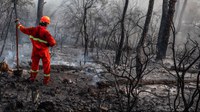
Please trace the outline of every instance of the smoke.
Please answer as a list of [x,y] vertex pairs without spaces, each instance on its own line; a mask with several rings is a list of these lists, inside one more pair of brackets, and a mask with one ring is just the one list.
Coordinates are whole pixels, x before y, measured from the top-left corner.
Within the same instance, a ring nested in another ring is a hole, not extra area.
[[5,62],[12,68],[16,65],[15,58],[15,53],[9,50],[10,51],[8,51],[2,56],[5,58]]
[[[32,46],[29,44],[25,44],[23,45],[19,45],[19,55],[18,53],[19,59],[19,65],[24,65],[24,63],[26,67],[29,60],[30,62],[31,53],[31,49],[33,48],[29,46]],[[17,63],[16,58],[17,60],[16,55],[16,49],[8,49],[8,47],[7,45],[2,56],[4,59],[5,57],[5,61],[11,68],[15,68],[16,66],[16,61]]]
[[[194,40],[199,41],[200,41],[198,37],[200,29],[194,26],[199,23],[200,23],[200,15],[199,11],[200,12],[199,8],[200,4],[200,1],[196,0],[188,0],[185,10],[183,14],[183,18],[182,18],[180,30],[177,34],[176,37],[177,45],[180,46],[187,41],[188,36],[189,37]],[[177,24],[179,21],[180,13],[182,9],[184,1],[185,0],[181,0],[180,3],[180,7],[175,10],[178,11],[177,18],[176,17],[175,27],[177,28],[178,25]]]
[[[199,24],[200,22],[200,9],[198,8],[200,5],[200,1],[198,0],[188,0],[188,4],[187,4],[185,12],[182,21],[183,19],[182,25],[181,32],[178,33],[177,38],[177,43],[180,44],[181,44],[186,41],[187,35],[187,33],[190,33],[192,37],[196,37],[197,36],[199,32],[194,33],[194,28],[196,32],[196,29],[191,24],[195,23]],[[70,59],[67,55],[66,57],[68,58],[63,58],[63,56],[57,55],[53,57],[52,58],[52,64],[56,64],[71,65],[75,66],[80,64],[81,60],[83,63],[83,55],[81,54],[77,54],[77,56],[73,57],[71,57],[75,59]],[[20,46],[19,52],[20,56],[19,55],[20,63],[22,63],[30,60],[31,56],[31,51],[32,49],[30,44],[22,44],[24,45]],[[58,7],[64,0],[46,0],[46,2],[44,6],[44,15],[51,15]],[[5,50],[5,52],[3,55],[10,66],[14,67],[16,62],[15,50]],[[134,5],[140,8],[144,11],[144,15],[146,13],[148,6],[148,0],[131,0],[130,2],[130,6]],[[155,0],[154,12],[158,12],[159,14],[157,15],[161,15],[162,5],[162,0]],[[34,0],[35,6],[36,6],[34,10],[32,8],[29,12],[35,15],[36,15],[37,1],[39,0]],[[55,24],[57,18],[55,16],[53,19],[52,17],[52,22],[54,22]],[[50,28],[52,34],[54,33],[54,29],[52,28]],[[179,9],[176,11],[180,12],[181,8],[177,8]],[[182,6],[183,1],[181,1],[181,5],[179,6]],[[117,1],[121,1],[123,0],[119,0]],[[58,12],[55,13],[58,14]],[[35,20],[37,19],[32,19]],[[116,0],[112,0],[114,1]]]
[[[59,7],[63,1],[66,1],[64,0],[45,0],[44,9],[43,14],[46,15],[51,16],[53,12],[59,8],[61,7]],[[38,8],[37,7],[38,0],[34,0],[35,5],[36,7],[34,8]],[[35,11],[37,11],[36,9]]]
[[[138,3],[137,6],[138,7],[144,11],[146,13],[148,9],[149,1],[150,0],[137,0]],[[162,0],[155,0],[154,4],[154,8],[153,11],[155,12],[159,12],[157,11],[161,12],[162,8]]]
[[[51,65],[61,65],[74,66],[78,66],[78,64],[75,60],[74,62],[72,59],[71,60],[69,56],[65,56],[67,55],[62,53],[56,52],[54,52],[52,57],[51,58]],[[74,58],[76,58],[75,56]]]

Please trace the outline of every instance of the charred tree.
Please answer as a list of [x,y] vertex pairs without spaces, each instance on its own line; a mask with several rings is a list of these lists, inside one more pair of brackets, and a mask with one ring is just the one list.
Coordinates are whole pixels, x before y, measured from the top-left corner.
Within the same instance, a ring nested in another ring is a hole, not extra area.
[[126,0],[125,3],[122,16],[121,23],[121,37],[118,49],[117,50],[116,55],[115,64],[119,64],[118,65],[120,64],[120,60],[122,53],[123,46],[124,42],[125,34],[125,24],[124,26],[125,17],[127,10],[129,2],[129,0]]
[[168,11],[168,0],[163,0],[162,13],[162,17],[159,31],[157,43],[157,59],[161,59],[162,58],[161,54],[162,56],[162,52],[159,52],[163,49],[164,49],[162,45],[162,44],[164,40],[163,41],[164,35],[164,31],[166,26]]
[[170,28],[172,24],[173,19],[175,10],[175,5],[177,0],[170,0],[169,2],[169,6],[167,8],[168,2],[169,1],[164,0],[163,1],[163,10],[161,23],[160,28],[157,44],[157,55],[156,59],[159,60],[160,60],[166,57],[166,55],[168,44],[169,39],[170,35]]
[[88,52],[89,40],[89,36],[87,32],[87,15],[88,11],[92,6],[95,1],[96,0],[88,0],[90,1],[86,1],[86,3],[82,5],[84,5],[83,9],[84,7],[83,20],[83,36],[85,41],[84,50],[84,63],[86,63],[86,60],[88,56]]
[[[199,43],[190,38],[190,35],[188,35],[188,39],[186,43],[184,45],[183,49],[179,55],[178,52],[175,48],[176,38],[176,34],[174,25],[172,24],[171,28],[173,33],[172,46],[172,51],[174,67],[176,80],[176,88],[175,98],[173,98],[173,110],[176,112],[182,109],[183,112],[188,112],[192,110],[196,112],[200,111],[199,110],[200,93],[199,89],[200,79],[200,71],[196,71],[199,72],[193,77],[194,81],[194,85],[193,89],[189,89],[190,92],[188,93],[187,91],[188,87],[189,86],[185,83],[188,78],[186,75],[189,70],[192,69],[192,66],[197,65],[199,65],[200,53]],[[183,104],[183,106],[179,105],[182,104]],[[181,70],[182,72],[179,71]],[[188,47],[189,46],[191,47]]]
[[140,77],[140,76],[143,71],[143,66],[146,61],[145,57],[145,53],[144,48],[145,47],[144,44],[147,37],[147,32],[148,34],[149,25],[151,20],[154,4],[154,0],[149,0],[149,3],[148,10],[144,26],[142,34],[142,37],[140,39],[136,49],[136,54],[137,52],[136,57],[136,72],[139,77]]
[[38,23],[39,25],[40,19],[43,15],[43,8],[45,3],[44,0],[38,0],[37,16],[36,25],[37,27]]

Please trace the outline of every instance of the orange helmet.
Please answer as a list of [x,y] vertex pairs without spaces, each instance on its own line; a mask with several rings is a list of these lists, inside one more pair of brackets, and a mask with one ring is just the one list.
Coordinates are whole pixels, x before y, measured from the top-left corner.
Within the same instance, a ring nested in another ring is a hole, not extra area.
[[50,24],[50,18],[47,16],[43,16],[42,18],[41,16],[40,22],[42,22]]

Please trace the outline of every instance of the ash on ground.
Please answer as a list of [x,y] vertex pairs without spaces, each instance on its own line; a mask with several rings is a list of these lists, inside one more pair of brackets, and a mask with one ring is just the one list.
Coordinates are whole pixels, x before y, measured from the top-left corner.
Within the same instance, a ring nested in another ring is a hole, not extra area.
[[[7,112],[62,112],[118,112],[127,108],[127,101],[128,91],[125,85],[121,82],[118,89],[105,81],[115,82],[110,80],[115,78],[110,74],[105,72],[105,68],[99,64],[94,62],[88,62],[85,64],[83,64],[83,58],[80,51],[75,48],[71,48],[71,51],[69,49],[64,53],[57,53],[52,56],[53,61],[52,65],[51,80],[48,86],[44,86],[42,83],[43,77],[43,72],[41,67],[37,78],[35,82],[31,84],[28,80],[29,76],[29,66],[28,62],[24,62],[24,68],[23,73],[21,77],[12,76],[5,73],[1,73],[0,78],[0,111]],[[176,86],[172,85],[156,84],[154,85],[141,85],[134,91],[140,91],[140,94],[138,94],[134,107],[133,112],[144,111],[153,111],[157,112],[164,111],[170,111],[173,106],[169,101],[169,98],[172,99],[175,97],[177,91]],[[148,79],[175,79],[166,70],[152,63],[153,67],[158,67],[155,69],[148,75],[143,78]],[[190,93],[194,88],[194,84],[190,83],[188,87],[189,88],[186,92]],[[190,74],[187,74],[189,78],[194,76],[195,72]],[[128,96],[133,99],[136,98],[132,95]],[[116,94],[116,88],[119,93],[120,95]],[[75,52],[70,55],[67,52],[71,52]]]

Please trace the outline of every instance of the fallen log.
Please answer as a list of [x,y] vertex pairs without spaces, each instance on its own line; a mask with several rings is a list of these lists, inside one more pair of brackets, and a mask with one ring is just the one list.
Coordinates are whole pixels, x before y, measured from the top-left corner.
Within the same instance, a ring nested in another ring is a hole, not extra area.
[[176,68],[173,66],[172,66],[167,70],[173,71],[177,70],[177,71],[181,72],[194,73],[198,73],[199,71],[199,69],[194,69],[190,68],[189,70],[185,71],[185,69],[181,67],[181,68],[174,69]]
[[[139,81],[138,84],[139,85],[175,85],[177,82],[177,80],[161,79],[158,80],[148,79],[149,80],[145,79],[146,80],[143,79]],[[118,79],[120,80],[112,81],[100,81],[96,83],[97,87],[101,89],[104,88],[111,87],[115,86],[116,83],[120,85],[127,84],[128,82],[128,80],[124,79]],[[188,79],[183,81],[185,82],[183,83],[196,83],[197,81],[197,79]]]
[[[121,76],[120,76],[116,73],[115,73],[113,69],[105,63],[103,62],[99,62],[98,60],[98,63],[102,65],[108,72],[109,73],[110,73],[115,76],[119,78],[121,78],[121,79],[114,81],[100,81],[95,84],[99,87],[97,88],[104,88],[112,86],[115,86],[116,83],[121,84],[119,85],[123,84],[127,84],[128,80],[126,78],[122,79]],[[158,84],[167,85],[173,85],[177,83],[177,80],[163,79],[156,80],[152,79],[147,79],[149,80],[145,79],[146,80],[142,79],[137,83],[140,85],[160,85]],[[184,83],[193,83],[197,82],[197,79],[186,79],[185,78]],[[194,73],[198,73],[198,70],[194,69],[190,69],[186,72]],[[172,67],[167,70],[175,70],[175,67],[172,66]],[[184,69],[180,69],[177,71],[184,72]],[[131,81],[133,81],[132,83],[134,84],[134,79]]]

